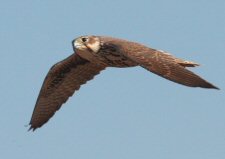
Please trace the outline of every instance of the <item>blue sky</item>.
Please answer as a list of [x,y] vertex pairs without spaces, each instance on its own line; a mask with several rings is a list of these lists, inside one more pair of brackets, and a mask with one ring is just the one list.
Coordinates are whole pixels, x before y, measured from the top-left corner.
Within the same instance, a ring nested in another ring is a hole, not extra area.
[[[196,0],[180,1],[176,0],[122,1],[118,0],[94,1],[80,0],[30,1],[26,0],[16,1],[1,1],[0,8],[0,17],[1,21],[0,30],[1,73],[0,86],[1,105],[0,118],[0,158],[15,158],[20,159],[29,158],[33,159],[48,158],[110,159],[135,159],[139,158],[146,159],[152,158],[157,159],[210,159],[214,158],[225,159],[225,105],[224,86],[225,76],[224,72],[225,64],[225,1],[221,0],[210,1]],[[52,65],[73,53],[71,42],[76,37],[89,34],[100,35],[105,35],[122,38],[142,43],[151,47],[167,51],[178,57],[199,62],[201,66],[192,70],[222,89],[219,91],[185,87],[163,79],[139,67],[123,69],[110,68],[104,71],[93,80],[84,85],[55,115],[46,125],[34,132],[27,132],[29,121],[41,86],[45,76]]]

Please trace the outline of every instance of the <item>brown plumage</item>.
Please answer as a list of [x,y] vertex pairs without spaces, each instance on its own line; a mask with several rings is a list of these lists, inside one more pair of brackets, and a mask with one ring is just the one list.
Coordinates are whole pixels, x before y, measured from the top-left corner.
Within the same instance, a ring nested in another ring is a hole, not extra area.
[[156,74],[174,82],[188,86],[193,87],[211,88],[218,89],[218,88],[187,69],[184,67],[194,67],[199,65],[193,62],[180,59],[173,56],[163,51],[152,49],[141,44],[120,39],[98,36],[83,36],[76,39],[72,42],[74,50],[74,54],[73,54],[64,60],[55,64],[50,70],[45,79],[39,94],[33,113],[30,123],[30,129],[34,130],[46,123],[70,96],[84,84],[107,67],[127,67],[140,66]]

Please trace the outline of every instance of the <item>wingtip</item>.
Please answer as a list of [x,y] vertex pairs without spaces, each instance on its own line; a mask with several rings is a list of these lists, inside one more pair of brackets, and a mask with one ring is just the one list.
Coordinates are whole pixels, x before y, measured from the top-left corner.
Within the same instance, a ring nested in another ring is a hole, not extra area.
[[200,87],[204,88],[213,89],[220,90],[220,88],[217,88],[219,87],[212,85],[214,84],[208,83],[206,83]]
[[220,90],[221,89],[215,86],[213,86],[212,89]]
[[31,126],[27,131],[29,132],[30,131],[34,131],[34,130]]
[[29,127],[28,131],[33,131],[33,132],[38,128],[36,127],[35,127],[30,124],[30,129]]

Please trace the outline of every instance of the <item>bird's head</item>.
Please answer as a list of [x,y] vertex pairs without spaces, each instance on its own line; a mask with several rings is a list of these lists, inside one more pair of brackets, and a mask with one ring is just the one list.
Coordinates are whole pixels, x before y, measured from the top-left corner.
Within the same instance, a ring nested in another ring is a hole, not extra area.
[[76,39],[72,41],[72,44],[75,52],[75,50],[85,51],[89,51],[97,53],[99,51],[100,47],[100,39],[96,36],[82,36],[78,38],[76,38]]

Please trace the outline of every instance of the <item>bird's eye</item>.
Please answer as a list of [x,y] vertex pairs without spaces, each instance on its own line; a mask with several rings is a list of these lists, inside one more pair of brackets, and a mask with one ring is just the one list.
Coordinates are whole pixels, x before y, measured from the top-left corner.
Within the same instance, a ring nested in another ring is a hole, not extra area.
[[81,40],[83,41],[81,42],[86,42],[87,40],[88,39],[83,37]]

